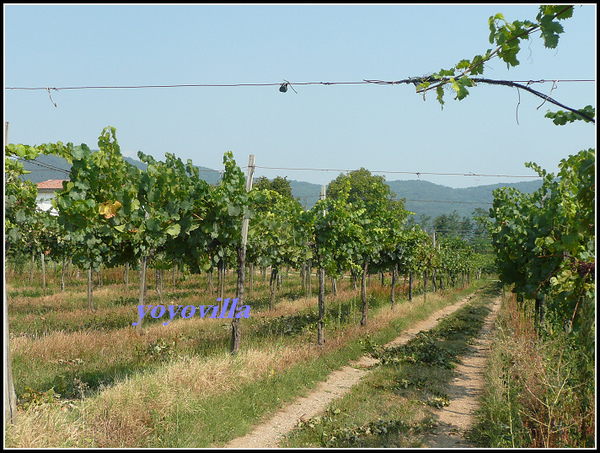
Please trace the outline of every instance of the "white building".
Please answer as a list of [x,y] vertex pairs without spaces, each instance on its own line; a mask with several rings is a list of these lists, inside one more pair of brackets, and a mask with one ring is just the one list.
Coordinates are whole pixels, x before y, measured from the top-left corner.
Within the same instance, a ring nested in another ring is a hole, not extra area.
[[57,215],[56,210],[52,207],[51,203],[51,199],[55,198],[55,193],[63,189],[63,181],[67,182],[70,180],[54,179],[37,183],[38,194],[36,200],[38,208],[45,211],[49,211],[50,210],[52,214]]

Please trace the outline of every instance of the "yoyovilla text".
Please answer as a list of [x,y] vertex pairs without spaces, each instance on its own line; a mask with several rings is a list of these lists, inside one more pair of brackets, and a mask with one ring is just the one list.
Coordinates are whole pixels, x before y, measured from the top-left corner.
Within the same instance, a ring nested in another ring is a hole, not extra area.
[[[229,305],[230,297],[223,300],[222,306],[218,305],[201,305],[197,307],[192,305],[185,306],[181,305],[168,305],[169,320],[163,323],[163,326],[168,325],[178,313],[185,319],[193,317],[196,313],[197,308],[201,318],[207,317],[224,319],[225,318],[233,319],[234,315],[237,318],[249,318],[250,314],[250,305],[237,306],[238,298],[234,298],[230,307]],[[134,326],[138,325],[149,312],[151,317],[157,319],[162,317],[168,312],[164,305],[138,305],[139,315],[139,320],[131,324]],[[217,302],[221,302],[221,298],[217,298]]]

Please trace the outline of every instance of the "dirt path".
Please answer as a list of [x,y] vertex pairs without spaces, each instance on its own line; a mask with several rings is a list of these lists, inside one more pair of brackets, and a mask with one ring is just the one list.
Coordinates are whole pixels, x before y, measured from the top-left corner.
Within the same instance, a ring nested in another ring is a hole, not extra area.
[[[227,444],[224,448],[275,448],[283,437],[296,426],[298,421],[312,418],[325,410],[331,401],[342,396],[350,391],[377,361],[369,356],[363,356],[358,361],[331,373],[326,381],[321,383],[308,395],[281,409],[269,420],[259,425],[250,434],[234,439]],[[434,313],[425,320],[419,322],[385,346],[391,346],[405,343],[421,331],[433,328],[440,319],[454,312],[471,300],[472,296],[468,297],[453,305],[448,306]],[[467,408],[467,401],[462,401],[459,406]],[[465,393],[464,398],[476,398]],[[453,409],[457,407],[451,395]],[[443,414],[439,414],[441,423],[448,423],[441,419]],[[459,391],[456,397],[462,397]],[[464,392],[468,391],[466,385]],[[457,428],[461,429],[462,425]]]
[[469,353],[462,358],[462,363],[455,368],[457,375],[452,382],[448,395],[451,404],[441,409],[433,411],[438,425],[434,433],[424,439],[425,446],[431,448],[472,448],[476,447],[463,438],[464,434],[471,426],[473,421],[473,414],[477,406],[479,394],[484,384],[483,372],[486,358],[489,350],[490,336],[494,320],[501,304],[500,298],[493,300],[492,311],[487,317],[483,327]]

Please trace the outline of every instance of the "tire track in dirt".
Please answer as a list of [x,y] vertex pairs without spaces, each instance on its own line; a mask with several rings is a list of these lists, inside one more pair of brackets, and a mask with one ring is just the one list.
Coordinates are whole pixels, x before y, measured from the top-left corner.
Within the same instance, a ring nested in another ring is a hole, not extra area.
[[[247,435],[232,440],[223,448],[276,448],[285,435],[293,429],[299,421],[309,419],[323,412],[333,400],[344,395],[366,375],[371,367],[379,361],[368,356],[362,356],[361,358],[347,366],[333,372],[328,376],[327,380],[318,384],[315,390],[278,411],[267,421],[259,425]],[[428,330],[436,326],[440,319],[451,314],[469,302],[477,294],[475,293],[454,304],[447,306],[435,312],[426,319],[418,322],[385,346],[395,346],[406,343],[422,330]]]
[[475,448],[477,447],[464,438],[465,432],[472,426],[474,411],[478,408],[479,396],[484,384],[484,368],[489,350],[493,325],[496,316],[501,305],[501,300],[499,297],[493,300],[492,311],[488,315],[483,326],[474,343],[470,352],[465,355],[455,369],[457,375],[453,380],[447,394],[450,401],[449,406],[433,411],[437,424],[435,432],[426,436],[423,440],[425,448]]

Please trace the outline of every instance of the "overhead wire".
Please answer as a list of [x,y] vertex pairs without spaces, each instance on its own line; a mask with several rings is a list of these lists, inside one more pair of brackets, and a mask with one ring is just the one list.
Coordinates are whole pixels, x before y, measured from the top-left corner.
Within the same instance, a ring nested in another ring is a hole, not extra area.
[[[537,175],[517,175],[495,174],[483,174],[470,172],[466,173],[453,173],[431,172],[418,172],[385,170],[368,170],[372,173],[395,174],[404,174],[415,175],[419,177],[422,175],[443,176],[453,176],[476,177],[491,177],[522,178],[541,178]],[[286,171],[302,171],[325,172],[332,172],[349,173],[357,170],[347,169],[325,168],[304,168],[282,167],[272,167],[260,166],[254,165],[255,169],[275,170]],[[243,169],[249,168],[247,167],[240,167]]]
[[[292,85],[290,81],[285,80],[283,84],[279,82],[273,83],[244,83],[222,84],[188,84],[154,85],[116,86],[86,86],[54,87],[6,87],[7,90],[44,90],[48,91],[71,90],[104,89],[132,89],[155,88],[201,87],[237,87],[260,86],[275,86]],[[469,173],[414,172],[402,171],[387,171],[373,170],[372,173],[396,174],[407,174],[419,176],[423,175],[442,176],[455,176],[524,178],[538,178],[538,176],[530,175],[507,175],[501,174],[497,175]],[[349,85],[366,84],[391,85],[403,83],[416,83],[427,78],[422,77],[420,78],[411,78],[395,81],[371,80],[364,79],[360,81],[336,82],[294,82],[293,85],[299,86],[306,85]],[[326,172],[330,171],[343,172],[347,172],[352,171],[347,169],[326,169],[304,168],[274,167],[255,166],[255,168],[260,168],[270,170],[303,171],[315,171]],[[595,82],[595,80],[587,79],[538,79],[540,80],[517,81],[511,83],[525,83],[529,84],[538,83],[552,82],[554,87],[557,82]],[[54,168],[54,170],[61,171],[68,173],[65,169]],[[198,171],[209,172],[214,170],[200,170]]]
[[[70,172],[69,170],[44,162],[39,162],[41,161],[23,159],[19,158],[18,160],[22,162],[27,162],[25,163],[36,165],[40,167],[44,168],[48,171],[54,171],[63,172],[67,174],[71,173]],[[42,170],[27,170],[30,171],[44,171]]]
[[[159,85],[113,86],[89,86],[53,87],[7,87],[8,90],[44,90],[48,92],[49,98],[53,105],[58,107],[52,98],[51,91],[69,90],[104,89],[127,89],[160,88],[201,87],[235,87],[258,86],[270,86],[279,85],[279,92],[286,93],[288,85],[297,93],[293,86],[308,85],[346,85],[369,84],[385,85],[408,84],[413,84],[418,92],[425,96],[425,92],[431,89],[430,83],[435,83],[439,87],[455,79],[448,77],[420,76],[422,77],[411,77],[395,81],[373,80],[364,79],[360,81],[348,82],[296,82],[292,83],[284,79],[284,83],[243,83],[221,84],[193,84]],[[542,79],[538,80],[518,81],[496,80],[484,78],[470,78],[472,83],[482,83],[496,85],[502,85],[524,90],[549,102],[578,115],[587,121],[595,124],[594,118],[586,113],[569,107],[530,87],[533,83],[544,83],[551,80]],[[592,82],[592,79],[553,79],[553,89],[559,81],[582,81]]]
[[[371,173],[398,174],[406,174],[419,176],[423,175],[446,176],[481,177],[496,177],[519,178],[540,178],[536,175],[517,175],[495,174],[483,174],[470,172],[466,173],[452,173],[430,172],[420,172],[398,171],[390,170],[386,171],[382,170],[370,170]],[[349,173],[357,170],[346,169],[324,168],[305,168],[283,167],[272,167],[260,166],[254,165],[255,169],[277,170],[286,171],[302,171],[325,172],[332,172]],[[68,174],[69,170],[44,162],[18,158],[19,161],[33,164],[48,170],[64,172]],[[198,169],[199,172],[214,173],[219,173],[219,170],[205,169]],[[246,169],[249,167],[245,166],[240,169]]]
[[493,205],[493,203],[491,202],[468,201],[459,201],[437,200],[413,200],[405,199],[406,202],[421,202],[434,203],[455,204],[468,204],[489,205]]
[[[405,202],[420,202],[433,203],[456,204],[466,204],[489,205],[493,205],[493,202],[475,201],[461,201],[439,200],[422,200],[408,199],[404,199]],[[307,195],[303,196],[294,197],[306,201],[309,199],[316,199],[320,198],[320,195]]]
[[[488,177],[525,178],[540,178],[536,175],[507,175],[503,174],[499,175],[470,173],[451,173],[429,172],[419,172],[370,170],[371,173],[398,174],[407,174],[419,176],[424,175],[447,176],[478,177]],[[356,170],[342,169],[320,168],[304,168],[282,167],[268,167],[255,165],[254,168],[273,170],[292,171],[336,172],[345,173],[351,172]],[[41,170],[32,169],[27,171],[54,171],[61,172],[67,175],[71,173],[69,170],[44,162],[33,160],[29,160],[18,158],[19,161],[35,165],[42,168]],[[467,203],[463,202],[448,200],[406,200],[411,202],[456,203]],[[208,169],[198,169],[199,172],[212,173],[220,173],[216,170]],[[478,202],[468,202],[468,203],[483,204]],[[318,198],[318,194],[310,197]],[[247,166],[240,168],[247,169]]]
[[[164,88],[180,88],[203,87],[254,87],[281,86],[282,82],[269,82],[265,83],[236,83],[172,84],[148,85],[128,85],[94,86],[38,87],[5,87],[6,90],[20,90],[29,91],[42,90],[46,91],[75,90],[108,89],[141,89]],[[394,81],[374,80],[364,79],[360,81],[306,82],[293,82],[283,81],[287,84],[297,86],[320,85],[326,86],[337,85],[362,85],[366,84],[385,85],[391,85],[411,83],[416,83],[428,77],[413,77]],[[564,82],[597,82],[592,79],[539,79],[537,80],[527,80],[511,81],[514,83],[529,83],[527,84],[553,82],[551,83]]]

